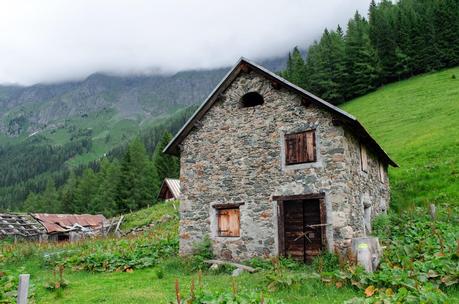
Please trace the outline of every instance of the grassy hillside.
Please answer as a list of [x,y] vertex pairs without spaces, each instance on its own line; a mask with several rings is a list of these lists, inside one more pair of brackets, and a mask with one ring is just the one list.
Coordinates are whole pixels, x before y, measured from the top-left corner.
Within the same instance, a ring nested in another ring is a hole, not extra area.
[[356,99],[343,105],[343,109],[356,116],[383,147],[400,166],[400,168],[391,168],[389,172],[392,190],[392,204],[397,210],[411,204],[440,203],[459,204],[459,67],[450,69],[416,77],[411,79],[388,85],[372,93]]

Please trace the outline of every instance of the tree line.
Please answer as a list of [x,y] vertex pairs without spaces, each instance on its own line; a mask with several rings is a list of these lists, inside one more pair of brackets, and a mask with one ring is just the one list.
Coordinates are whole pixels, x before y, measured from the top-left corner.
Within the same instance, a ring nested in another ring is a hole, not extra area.
[[325,29],[320,39],[312,44],[307,51],[307,58],[303,57],[297,46],[290,52],[286,69],[281,72],[281,76],[332,103],[337,104],[365,94],[384,84],[400,80],[422,73],[459,65],[459,0],[401,0],[396,3],[386,0],[377,3],[373,0],[370,5],[367,19],[357,12],[349,21],[345,31],[339,26],[334,30]]
[[106,157],[98,162],[98,168],[89,168],[84,169],[81,176],[77,176],[72,170],[66,183],[61,187],[57,189],[53,179],[49,178],[45,189],[41,194],[30,193],[23,206],[23,210],[33,212],[62,213],[101,213],[107,216],[111,216],[147,207],[155,202],[161,185],[165,177],[179,178],[179,161],[177,157],[165,154],[161,152],[172,138],[172,134],[166,131],[154,150],[152,155],[148,154],[143,141],[138,137],[131,142],[126,148],[124,154],[120,159],[116,158],[110,159]]
[[[0,210],[5,211],[60,212],[102,212],[108,215],[135,209],[153,203],[162,178],[168,174],[173,177],[178,169],[174,169],[166,174],[163,164],[168,162],[160,162],[155,154],[159,142],[164,141],[164,133],[174,133],[178,131],[195,110],[197,106],[190,106],[157,120],[137,134],[135,142],[128,141],[120,144],[109,152],[101,159],[75,167],[70,167],[67,161],[73,157],[85,153],[91,149],[92,141],[90,134],[84,134],[63,145],[51,145],[46,138],[39,136],[32,137],[18,144],[0,147],[0,170],[2,178],[0,178]],[[122,198],[128,195],[125,189],[132,183],[137,187],[142,187],[142,182],[125,180],[125,176],[136,175],[126,168],[139,168],[139,157],[148,159],[144,163],[145,167],[158,167],[158,178],[150,177],[151,188],[146,191],[148,199],[143,198],[134,194],[135,202]],[[105,194],[90,194],[86,201],[83,192],[94,193],[96,187],[90,184],[100,185],[103,180],[108,186]],[[117,204],[113,205],[113,200],[107,199],[107,202],[101,202],[113,191],[126,194],[117,195]],[[116,176],[109,182],[106,176]],[[134,152],[145,149],[146,156],[141,152]],[[118,185],[115,191],[111,188],[114,184]],[[128,165],[128,159],[133,163]],[[73,192],[69,189],[78,189]],[[123,174],[119,173],[121,169]]]

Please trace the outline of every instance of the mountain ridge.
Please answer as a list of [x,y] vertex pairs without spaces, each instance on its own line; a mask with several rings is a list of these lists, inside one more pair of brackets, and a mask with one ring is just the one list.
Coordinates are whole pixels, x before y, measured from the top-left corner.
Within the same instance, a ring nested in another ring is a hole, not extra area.
[[[100,73],[91,74],[82,81],[73,81],[50,84],[37,84],[30,86],[22,86],[0,85],[0,133],[7,137],[16,137],[33,134],[49,128],[56,128],[56,124],[61,123],[67,119],[86,116],[92,113],[110,109],[114,110],[118,119],[128,119],[143,122],[177,109],[201,102],[226,73],[230,67],[203,70],[194,70],[182,71],[169,75],[149,75],[117,76]],[[262,64],[270,69],[278,71],[285,67],[287,57],[281,57],[262,61]]]

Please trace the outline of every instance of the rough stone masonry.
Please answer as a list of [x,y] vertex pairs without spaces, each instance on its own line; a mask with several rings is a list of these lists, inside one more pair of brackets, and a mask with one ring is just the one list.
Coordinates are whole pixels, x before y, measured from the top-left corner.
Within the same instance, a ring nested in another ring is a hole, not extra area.
[[[279,254],[278,223],[278,211],[273,196],[294,195],[313,193],[324,193],[326,213],[326,247],[331,251],[336,250],[343,251],[349,246],[352,238],[364,236],[371,230],[370,218],[387,210],[389,201],[389,185],[387,177],[387,164],[383,162],[368,148],[368,172],[361,171],[360,142],[350,129],[332,123],[335,114],[313,104],[304,105],[300,95],[283,87],[274,87],[272,81],[253,70],[239,74],[220,95],[218,100],[200,120],[181,143],[181,176],[182,194],[180,210],[180,254],[191,254],[196,243],[201,242],[205,236],[210,236],[216,257],[228,260],[241,260],[257,257],[275,256]],[[284,134],[315,129],[317,158],[316,162],[286,166],[285,161]],[[217,205],[240,204],[240,236],[232,238],[217,236]],[[241,97],[248,92],[258,92],[264,99],[264,103],[255,107],[241,108]]]

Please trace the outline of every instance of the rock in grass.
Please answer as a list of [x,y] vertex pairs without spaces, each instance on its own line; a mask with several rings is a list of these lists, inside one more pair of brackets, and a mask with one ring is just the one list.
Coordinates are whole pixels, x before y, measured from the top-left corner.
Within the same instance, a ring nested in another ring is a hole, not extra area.
[[244,272],[245,271],[241,268],[237,268],[233,270],[232,275],[234,277],[238,276]]

